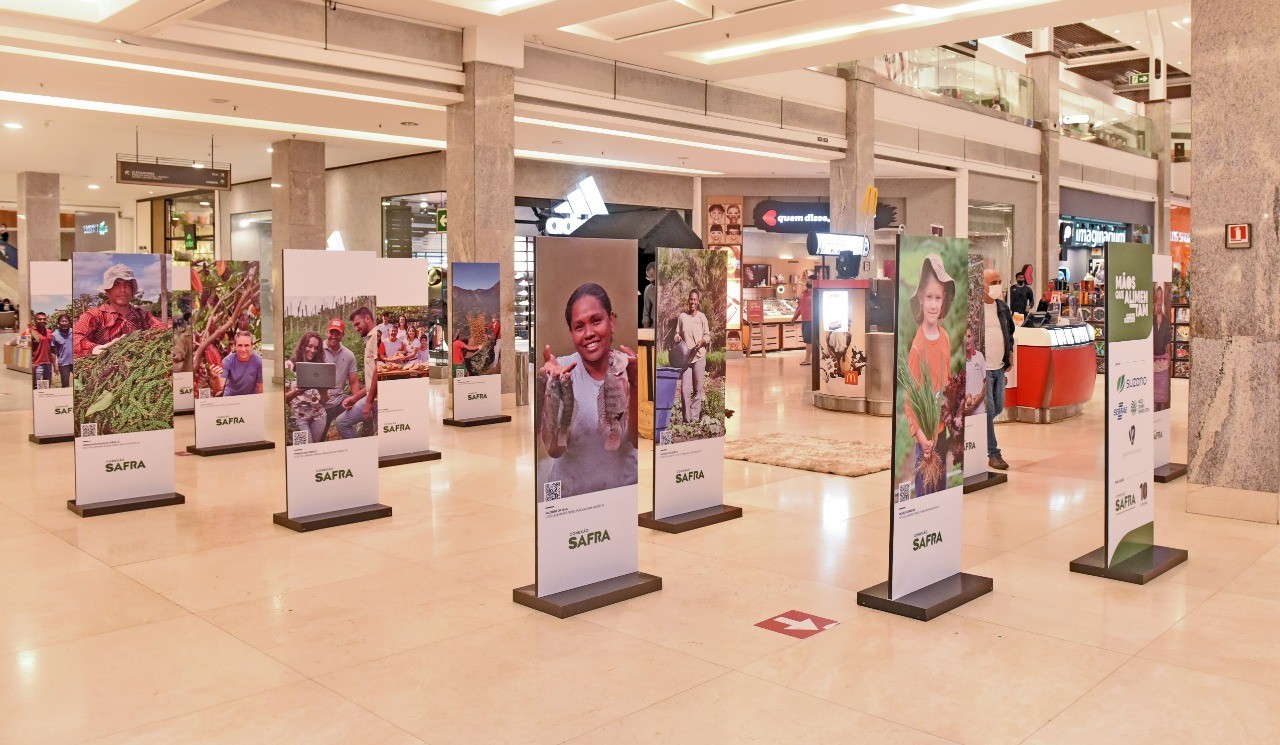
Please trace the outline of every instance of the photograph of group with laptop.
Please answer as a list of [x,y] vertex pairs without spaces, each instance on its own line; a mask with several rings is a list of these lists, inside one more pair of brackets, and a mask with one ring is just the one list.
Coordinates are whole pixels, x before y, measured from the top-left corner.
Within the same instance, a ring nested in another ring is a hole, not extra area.
[[289,446],[376,435],[377,431],[377,382],[376,378],[379,328],[374,296],[343,297],[289,297],[286,303],[284,323],[284,348],[288,353],[285,363],[286,440]]

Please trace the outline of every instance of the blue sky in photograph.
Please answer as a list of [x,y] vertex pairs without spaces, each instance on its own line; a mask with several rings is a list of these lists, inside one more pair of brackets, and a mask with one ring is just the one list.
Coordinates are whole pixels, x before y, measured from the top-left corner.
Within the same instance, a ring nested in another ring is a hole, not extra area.
[[460,289],[473,290],[490,288],[499,282],[501,270],[499,263],[487,263],[453,262],[450,268],[452,274],[451,281],[454,286]]

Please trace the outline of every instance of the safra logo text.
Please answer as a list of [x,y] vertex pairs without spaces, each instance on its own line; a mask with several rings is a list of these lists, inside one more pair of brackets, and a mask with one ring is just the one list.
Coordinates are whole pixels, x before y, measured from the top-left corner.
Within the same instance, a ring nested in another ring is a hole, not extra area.
[[705,475],[703,470],[689,469],[684,469],[676,473],[675,478],[676,483],[679,484],[704,479]]
[[934,545],[939,544],[944,540],[941,532],[927,532],[913,538],[912,549],[914,551]]
[[245,418],[238,416],[229,416],[227,417],[220,417],[216,418],[215,423],[216,426],[224,426],[236,424],[245,424]]
[[139,460],[116,460],[105,463],[105,471],[109,473],[127,470],[140,470],[146,468],[145,463]]
[[574,533],[569,536],[569,549],[574,549],[611,540],[610,536],[607,530],[601,531],[591,531],[584,529]]
[[471,393],[467,395],[467,400],[476,400],[487,399],[487,393]]
[[383,425],[382,432],[385,434],[393,432],[406,431],[410,431],[411,429],[410,425],[406,423],[399,423],[395,424]]
[[314,478],[317,483],[333,480],[354,478],[353,473],[351,469],[321,469],[316,472]]

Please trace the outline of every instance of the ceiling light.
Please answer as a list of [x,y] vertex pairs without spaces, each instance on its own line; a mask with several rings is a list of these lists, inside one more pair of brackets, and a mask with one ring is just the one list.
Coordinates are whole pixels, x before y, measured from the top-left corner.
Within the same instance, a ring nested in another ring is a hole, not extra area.
[[1185,17],[1181,20],[1183,24],[1190,24],[1193,20],[1189,17]]
[[191,166],[195,169],[203,169],[204,165],[200,162],[196,162]]
[[23,124],[16,122],[6,122],[4,125],[5,128],[13,130],[19,130],[23,128]]
[[700,142],[677,138],[571,123],[518,116],[514,118],[517,123],[556,128],[614,136],[625,138],[670,144],[784,160],[814,163],[826,163],[826,160],[746,148]]
[[271,188],[282,188],[282,185],[278,183],[271,183]]
[[269,147],[265,150],[269,153],[273,153],[274,151],[273,147]]
[[702,176],[721,176],[721,172],[682,168],[662,165],[597,157],[543,152],[517,149],[514,154],[518,158],[524,158],[582,165],[588,165],[671,173]]
[[239,228],[245,228],[249,227],[252,223],[252,221],[248,219],[243,219],[239,221]]
[[210,206],[210,202],[206,201],[203,201],[199,202],[200,207],[201,206],[206,207]]
[[561,140],[553,140],[552,143],[554,145],[561,145],[565,144],[565,141]]
[[229,103],[229,99],[219,98],[213,98],[208,101],[215,104],[225,104]]
[[1121,29],[1116,29],[1114,33],[1116,34],[1120,34],[1121,33]]
[[719,49],[701,53],[702,60],[708,63],[749,56],[791,47],[804,46],[840,40],[866,32],[917,24],[926,19],[934,21],[959,15],[989,11],[1010,6],[1028,6],[1045,4],[1054,0],[972,0],[947,8],[939,8],[925,16],[903,14],[861,24],[848,25],[791,35],[774,39]]
[[419,126],[417,122],[411,121],[402,121],[400,126],[414,127]]
[[305,124],[283,122],[216,114],[200,113],[125,104],[4,91],[0,91],[0,101],[48,106],[208,124],[263,130],[274,132],[286,131],[301,135],[309,135],[442,149],[447,145],[444,141],[438,140]]
[[0,45],[0,52],[11,54],[73,62],[216,82],[314,95],[434,111],[445,111],[445,106],[389,97],[372,95],[268,81],[128,62],[4,45]]
[[88,184],[87,188],[91,190],[99,190],[100,188],[101,187],[97,184]]

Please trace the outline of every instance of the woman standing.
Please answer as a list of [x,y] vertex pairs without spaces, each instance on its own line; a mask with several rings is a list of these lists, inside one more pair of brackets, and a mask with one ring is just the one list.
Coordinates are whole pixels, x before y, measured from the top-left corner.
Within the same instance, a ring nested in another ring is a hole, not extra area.
[[706,316],[700,309],[700,292],[695,289],[689,292],[687,300],[687,308],[681,312],[677,320],[677,335],[687,351],[684,368],[681,374],[681,400],[683,423],[695,423],[700,421],[704,392],[707,349],[711,341],[711,334],[709,322]]
[[[304,431],[308,433],[308,443],[323,442],[327,421],[325,404],[327,391],[322,389],[298,388],[296,376],[286,383],[285,401],[289,409],[293,424],[294,431]],[[286,362],[286,367],[293,371],[298,362],[324,362],[323,343],[318,333],[309,331],[304,333],[300,339],[294,353]]]
[[544,347],[544,362],[538,372],[538,381],[545,391],[538,434],[550,461],[539,464],[539,502],[547,495],[546,485],[559,482],[559,497],[568,497],[637,483],[637,353],[623,345],[613,350],[613,339],[617,318],[606,290],[595,283],[579,285],[566,303],[565,318],[575,352],[565,356],[555,356],[549,345]]

